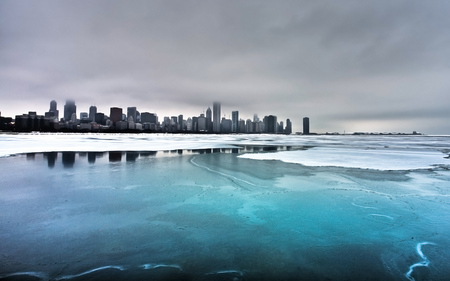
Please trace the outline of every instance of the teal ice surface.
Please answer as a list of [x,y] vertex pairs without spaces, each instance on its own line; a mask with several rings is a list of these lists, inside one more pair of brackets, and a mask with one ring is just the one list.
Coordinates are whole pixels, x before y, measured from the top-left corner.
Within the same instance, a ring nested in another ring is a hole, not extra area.
[[379,280],[444,280],[449,274],[450,248],[450,172],[442,168],[408,171],[383,171],[341,168],[317,168],[274,161],[261,161],[239,158],[238,154],[221,153],[178,155],[160,152],[155,156],[122,153],[121,161],[108,161],[108,153],[100,153],[93,163],[84,152],[64,156],[59,152],[53,166],[47,154],[23,155],[0,159],[2,182],[0,189],[0,277],[22,272],[35,272],[53,279],[82,276],[103,270],[160,269],[185,272],[194,276],[207,276],[212,273],[238,278],[255,276],[255,280],[291,278],[321,280],[328,278],[336,280],[354,279]]

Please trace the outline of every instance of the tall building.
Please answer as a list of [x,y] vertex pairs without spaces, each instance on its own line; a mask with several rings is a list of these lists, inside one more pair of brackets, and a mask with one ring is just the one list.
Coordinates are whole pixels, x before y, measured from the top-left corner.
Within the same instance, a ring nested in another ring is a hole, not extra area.
[[183,131],[184,130],[183,125],[183,115],[179,115],[178,117],[178,121],[177,128],[179,131]]
[[231,119],[227,119],[224,117],[223,116],[221,123],[221,133],[231,133],[232,125],[232,121]]
[[303,134],[306,135],[310,134],[310,126],[309,119],[308,117],[304,117],[303,120]]
[[66,103],[64,107],[64,119],[66,122],[70,121],[73,114],[76,114],[76,106],[74,101],[72,100],[66,100]]
[[219,102],[214,102],[213,105],[213,132],[216,133],[220,133],[221,125],[220,127],[221,117],[221,106]]
[[131,117],[134,119],[131,121],[136,122],[137,122],[137,111],[136,107],[128,107],[127,110],[127,119],[128,121],[130,116]]
[[239,112],[237,111],[232,111],[232,123],[231,132],[235,133],[239,132]]
[[50,103],[50,107],[49,111],[45,113],[45,117],[49,117],[54,118],[57,120],[59,119],[59,111],[57,109],[57,102],[54,100],[53,99]]
[[204,115],[205,114],[201,114],[199,118],[198,116],[197,124],[199,133],[200,132],[205,132],[207,130],[206,123],[206,119]]
[[90,106],[89,111],[89,118],[91,122],[95,122],[95,116],[97,113],[97,107],[95,106]]
[[270,134],[274,134],[277,133],[277,117],[273,115],[269,115],[269,116],[264,117],[265,131],[266,132]]
[[213,132],[212,114],[212,112],[210,108],[208,106],[208,109],[206,111],[206,129],[209,133]]
[[287,118],[286,123],[285,134],[291,134],[292,132],[292,124],[289,118],[288,120]]
[[122,108],[115,107],[111,107],[110,110],[110,120],[115,124],[117,122],[122,121]]

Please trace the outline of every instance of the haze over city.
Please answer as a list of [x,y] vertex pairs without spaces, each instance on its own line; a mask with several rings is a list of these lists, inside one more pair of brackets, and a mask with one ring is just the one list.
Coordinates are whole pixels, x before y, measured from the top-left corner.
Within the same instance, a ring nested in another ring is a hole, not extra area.
[[255,112],[262,116],[273,114],[281,120],[291,119],[293,132],[302,131],[302,117],[309,116],[315,132],[369,131],[374,132],[422,132],[428,134],[449,134],[450,50],[449,12],[450,2],[445,1],[266,1],[15,1],[0,1],[0,111],[2,115],[12,117],[32,110],[42,115],[49,110],[49,101],[56,100],[61,106],[66,99],[75,99],[80,112],[95,104],[100,112],[109,112],[109,108],[136,106],[142,111],[157,112],[159,116],[185,115],[196,116],[218,99],[224,108],[222,114],[229,118],[232,110],[239,110],[243,119],[251,118]]

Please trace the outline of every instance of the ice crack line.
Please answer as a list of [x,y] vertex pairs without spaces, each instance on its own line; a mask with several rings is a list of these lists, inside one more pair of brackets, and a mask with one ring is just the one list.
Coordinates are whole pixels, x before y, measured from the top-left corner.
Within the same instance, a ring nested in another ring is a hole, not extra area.
[[108,266],[105,266],[97,268],[83,272],[79,274],[62,276],[62,277],[54,279],[57,280],[63,280],[70,279],[78,277],[89,274],[93,272],[94,272],[106,269],[117,269],[121,271],[125,270],[124,267],[120,266],[117,266],[112,265]]
[[258,187],[259,186],[252,183],[235,177],[231,175],[220,172],[209,168],[205,166],[200,165],[194,162],[195,156],[191,158],[190,162],[194,165],[200,168],[205,169],[213,173],[215,173],[227,178],[230,178],[233,182],[234,180],[239,181],[245,183],[252,186]]
[[414,264],[409,267],[409,271],[406,273],[405,274],[406,278],[407,278],[412,281],[416,281],[415,280],[411,275],[416,267],[428,267],[430,263],[430,262],[427,257],[423,254],[422,250],[422,246],[425,245],[436,245],[435,243],[429,242],[422,242],[417,244],[416,249],[417,252],[422,259],[423,260],[419,262]]

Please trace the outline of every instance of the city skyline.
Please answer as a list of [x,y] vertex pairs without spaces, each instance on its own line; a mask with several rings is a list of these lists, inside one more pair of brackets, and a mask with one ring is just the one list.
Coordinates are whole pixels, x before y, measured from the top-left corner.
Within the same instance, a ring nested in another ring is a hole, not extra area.
[[281,3],[270,1],[131,1],[58,1],[48,0],[32,2],[6,0],[0,2],[0,62],[0,111],[4,117],[27,112],[31,108],[38,112],[46,112],[49,106],[41,101],[75,99],[79,108],[87,108],[96,104],[102,112],[117,105],[133,105],[172,116],[181,108],[186,117],[198,114],[198,105],[219,100],[231,110],[224,113],[230,118],[234,109],[250,114],[256,112],[274,114],[280,119],[291,118],[294,132],[302,131],[302,117],[311,117],[314,132],[407,132],[418,131],[427,134],[449,134],[450,104],[448,97],[450,90],[449,46],[450,2],[441,0],[431,2],[391,1],[286,1]]
[[178,113],[178,117],[164,114],[158,116],[158,112],[139,111],[136,106],[120,107],[111,107],[107,113],[98,110],[97,106],[90,106],[88,111],[81,109],[77,112],[77,106],[74,99],[67,99],[64,104],[61,118],[59,118],[58,102],[52,99],[49,104],[49,110],[42,114],[32,110],[22,114],[17,114],[12,118],[2,117],[2,123],[0,129],[12,130],[20,132],[27,131],[121,131],[130,130],[134,131],[178,133],[182,132],[193,133],[220,133],[224,134],[233,133],[254,133],[287,134],[293,133],[291,120],[286,118],[286,127],[283,121],[277,122],[277,116],[271,115],[265,115],[261,121],[257,113],[253,113],[253,120],[239,118],[239,110],[232,111],[232,118],[221,114],[221,102],[213,102],[213,112],[210,107],[204,112],[184,118],[183,114]]

